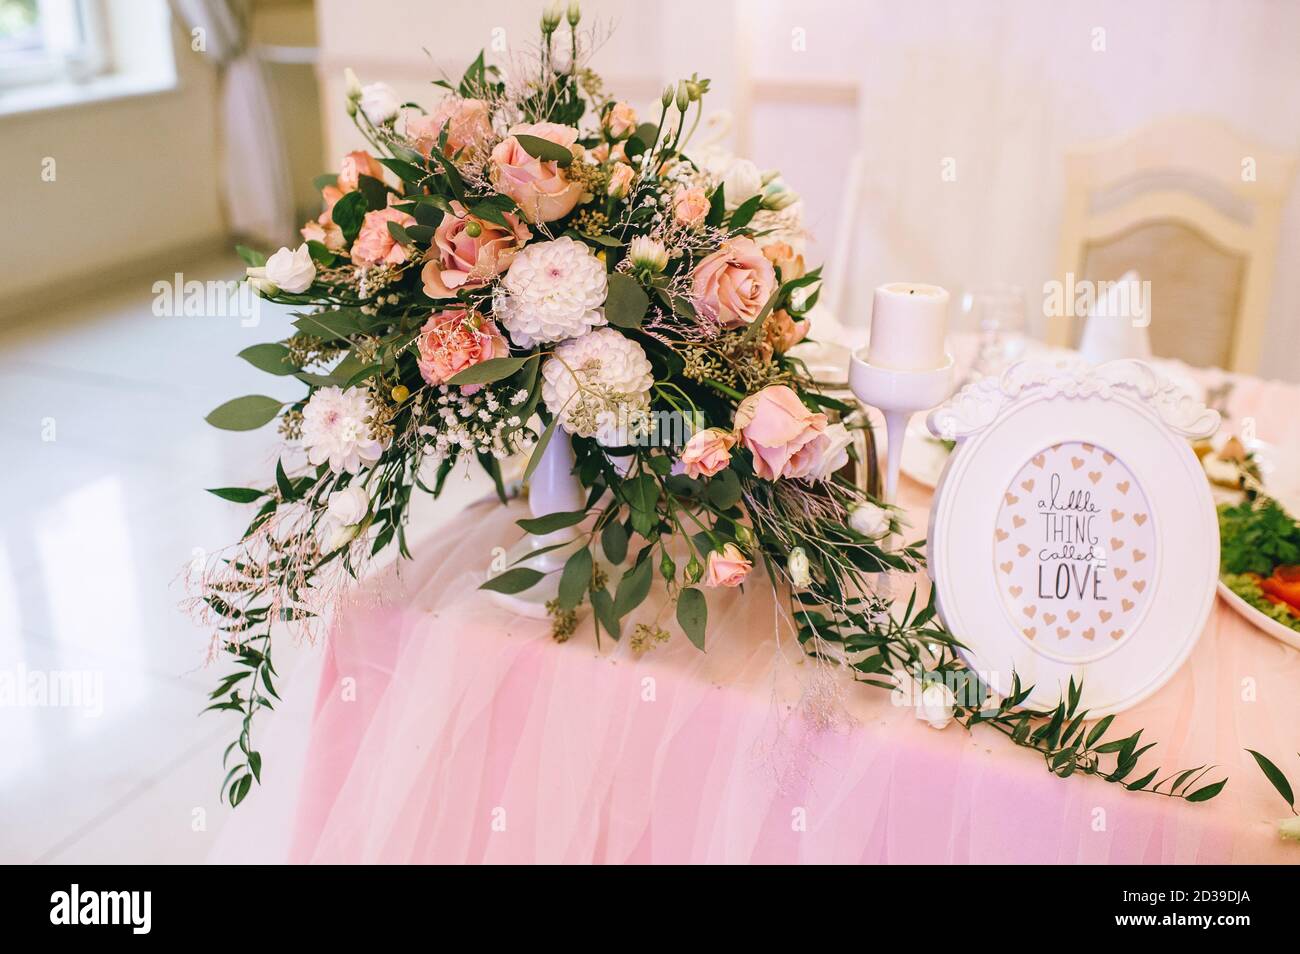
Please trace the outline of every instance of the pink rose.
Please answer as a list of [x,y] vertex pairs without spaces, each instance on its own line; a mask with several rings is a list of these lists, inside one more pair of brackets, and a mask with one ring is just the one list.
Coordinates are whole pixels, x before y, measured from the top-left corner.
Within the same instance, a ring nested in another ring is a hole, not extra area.
[[687,441],[674,468],[675,473],[684,473],[693,478],[712,476],[727,467],[730,462],[730,451],[737,441],[734,435],[718,428],[708,428],[698,432]]
[[688,228],[693,228],[703,222],[709,210],[709,200],[703,188],[697,187],[688,188],[682,187],[676,191],[673,200],[674,219],[680,224]]
[[332,222],[332,210],[337,201],[343,197],[343,191],[336,186],[332,185],[328,185],[322,188],[322,196],[324,204],[324,210],[321,217],[322,220],[327,220]]
[[637,128],[637,116],[633,107],[622,101],[615,103],[604,118],[604,127],[611,139],[616,140],[624,139],[631,135]]
[[570,181],[555,161],[543,161],[528,154],[515,137],[520,134],[544,139],[570,150],[576,141],[579,132],[574,128],[550,122],[537,124],[520,124],[511,128],[508,136],[494,147],[491,154],[491,178],[494,188],[516,201],[528,222],[539,223],[552,221],[567,215],[577,204],[583,192],[581,184]]
[[[509,228],[467,214],[460,202],[452,202],[453,214],[445,215],[436,230],[430,253],[421,273],[425,294],[434,299],[454,298],[457,288],[480,288],[508,267],[516,252],[532,236],[530,231],[514,214],[502,213]],[[478,236],[470,236],[470,223],[477,225]]]
[[416,220],[409,214],[390,206],[388,208],[366,212],[360,230],[353,244],[352,261],[359,265],[368,266],[382,264],[397,265],[406,262],[408,258],[407,250],[391,236],[387,223],[394,222],[404,227],[416,224]]
[[[415,341],[419,356],[417,362],[421,376],[431,385],[445,384],[458,373],[484,361],[509,355],[509,345],[495,324],[475,312],[458,307],[432,313]],[[469,385],[462,388],[465,393],[476,391],[482,385]]]
[[768,480],[803,477],[815,471],[823,458],[829,441],[826,414],[809,411],[792,389],[784,385],[772,385],[748,397],[737,408],[735,423],[742,445],[752,452],[754,471],[758,477]]
[[724,242],[719,250],[701,260],[693,272],[693,300],[698,311],[729,329],[748,325],[758,316],[776,289],[775,270],[753,239],[739,237]]
[[355,191],[359,185],[359,176],[364,175],[383,181],[383,166],[367,152],[362,149],[348,153],[342,160],[337,178],[338,188],[343,193]]
[[708,554],[706,571],[703,582],[707,587],[734,587],[742,584],[752,569],[752,564],[734,543],[726,543],[721,551],[712,551]]
[[429,157],[438,144],[443,128],[448,130],[443,152],[446,157],[451,158],[463,153],[473,153],[485,147],[492,137],[492,129],[489,104],[482,100],[449,95],[442,99],[433,113],[427,116],[413,116],[407,119],[405,129],[406,135],[424,156]]

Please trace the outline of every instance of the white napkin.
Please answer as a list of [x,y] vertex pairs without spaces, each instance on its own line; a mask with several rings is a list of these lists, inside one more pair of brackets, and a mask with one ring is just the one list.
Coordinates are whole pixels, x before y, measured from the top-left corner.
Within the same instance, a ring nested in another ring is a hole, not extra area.
[[1095,364],[1122,358],[1148,359],[1152,356],[1148,328],[1151,319],[1150,306],[1137,272],[1130,269],[1118,281],[1108,283],[1103,292],[1096,297],[1089,312],[1078,350],[1088,362]]

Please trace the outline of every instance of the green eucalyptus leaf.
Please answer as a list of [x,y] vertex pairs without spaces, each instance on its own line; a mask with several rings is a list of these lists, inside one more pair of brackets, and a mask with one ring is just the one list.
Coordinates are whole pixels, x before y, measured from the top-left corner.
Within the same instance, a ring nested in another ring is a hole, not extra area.
[[206,419],[209,424],[220,429],[239,431],[256,429],[266,424],[276,416],[284,403],[273,398],[261,395],[250,395],[231,400],[221,405],[208,414]]
[[567,561],[563,569],[558,589],[558,598],[561,609],[571,610],[578,606],[591,583],[592,576],[593,560],[590,549],[584,547],[573,553]]
[[342,196],[333,206],[331,212],[331,217],[338,226],[349,243],[354,239],[359,232],[367,209],[366,197],[359,190],[355,190]]
[[695,588],[685,588],[679,594],[676,612],[678,622],[692,643],[698,650],[705,651],[705,635],[708,614],[707,601],[702,591]]
[[292,374],[300,369],[291,363],[288,348],[278,343],[262,343],[253,345],[240,351],[237,355],[260,370],[279,376]]
[[561,167],[567,167],[573,160],[572,152],[567,148],[540,137],[524,134],[516,134],[515,138],[527,154],[543,161],[552,161]]
[[645,316],[649,305],[649,297],[636,280],[627,274],[616,272],[609,275],[607,298],[605,304],[605,316],[609,324],[622,328],[639,328]]
[[521,592],[531,587],[541,580],[544,574],[538,570],[528,567],[515,567],[493,577],[481,585],[480,589],[509,594]]
[[547,534],[576,525],[586,518],[587,513],[584,509],[579,511],[556,512],[533,518],[522,518],[515,522],[529,534],[540,535]]
[[225,500],[237,503],[251,503],[266,495],[264,491],[248,488],[227,487],[225,488],[209,488],[208,492]]
[[628,535],[622,524],[615,520],[607,524],[602,531],[601,538],[602,547],[606,557],[611,563],[616,565],[620,564],[626,559],[628,546]]
[[531,355],[522,357],[493,358],[470,367],[460,372],[448,382],[457,386],[492,383],[511,376],[537,355]]
[[649,592],[652,581],[653,568],[649,559],[643,559],[625,572],[618,585],[614,601],[614,610],[620,620],[643,602]]

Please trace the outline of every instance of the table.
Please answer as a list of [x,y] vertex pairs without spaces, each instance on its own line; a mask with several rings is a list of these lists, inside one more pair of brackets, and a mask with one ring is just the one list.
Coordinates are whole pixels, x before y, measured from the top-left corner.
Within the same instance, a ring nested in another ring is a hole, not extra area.
[[[514,541],[522,506],[474,505],[415,555],[365,584],[360,602],[337,621],[328,646],[295,817],[291,859],[318,862],[683,862],[1140,863],[1297,862],[1300,844],[1279,841],[1274,825],[1287,809],[1243,750],[1247,745],[1274,757],[1295,780],[1300,733],[1300,653],[1256,631],[1219,601],[1189,662],[1152,698],[1116,719],[1115,730],[1126,734],[1141,726],[1166,770],[1216,762],[1232,778],[1225,791],[1209,804],[1189,805],[1086,778],[1055,779],[1037,755],[1016,748],[991,730],[931,729],[891,703],[887,692],[826,674],[797,650],[766,581],[755,578],[744,590],[712,593],[708,652],[699,654],[681,635],[637,659],[627,642],[596,646],[588,622],[564,645],[552,641],[547,623],[511,616],[478,591],[495,547]],[[1300,442],[1300,387],[1240,378],[1230,398],[1230,417],[1254,416],[1259,437],[1274,442]],[[900,495],[918,537],[924,533],[929,491],[905,482]],[[630,621],[634,622],[662,603],[655,592]]]

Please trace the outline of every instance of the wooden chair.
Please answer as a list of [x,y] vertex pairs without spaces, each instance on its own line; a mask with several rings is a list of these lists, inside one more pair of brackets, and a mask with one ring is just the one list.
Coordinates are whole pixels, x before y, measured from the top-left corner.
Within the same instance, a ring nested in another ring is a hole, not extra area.
[[[1176,118],[1156,122],[1126,137],[1080,148],[1066,156],[1066,189],[1057,279],[1112,281],[1131,268],[1151,283],[1151,336],[1153,353],[1195,364],[1248,372],[1255,370],[1267,322],[1281,210],[1295,170],[1296,157],[1248,143],[1224,124],[1206,119]],[[1049,339],[1054,345],[1076,344],[1082,319],[1068,315],[1049,319]]]

